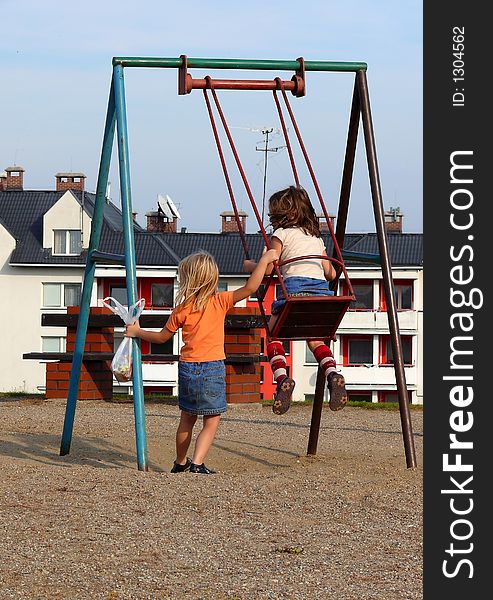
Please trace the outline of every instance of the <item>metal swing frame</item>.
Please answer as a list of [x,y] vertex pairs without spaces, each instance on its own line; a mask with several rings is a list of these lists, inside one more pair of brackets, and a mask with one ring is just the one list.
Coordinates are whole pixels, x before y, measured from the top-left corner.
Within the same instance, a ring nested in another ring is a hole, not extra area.
[[[280,86],[278,78],[268,82],[256,79],[253,83],[236,80],[219,80],[218,89],[260,89],[290,91],[298,97],[305,94],[305,75],[307,71],[330,72],[354,72],[355,78],[335,235],[338,247],[343,248],[360,118],[363,125],[367,161],[380,257],[375,261],[381,264],[397,387],[407,468],[416,468],[416,461],[404,369],[404,365],[384,219],[384,213],[366,74],[367,64],[362,62],[305,61],[301,58],[294,60],[267,60],[188,58],[183,55],[177,58],[139,57],[113,57],[113,67],[97,183],[95,205],[82,291],[67,403],[60,449],[60,455],[67,455],[70,451],[77,398],[90,310],[90,301],[94,280],[96,264],[125,264],[128,306],[138,301],[137,290],[135,247],[134,241],[124,75],[124,68],[176,68],[179,73],[179,93],[188,93],[193,89],[201,88],[206,92],[207,83],[202,80],[194,80],[187,72],[187,68],[269,71],[295,71],[293,78]],[[116,255],[100,252],[99,247],[115,127],[117,132],[124,243],[124,255]],[[138,470],[148,471],[148,463],[140,341],[134,342],[133,398]],[[319,368],[308,445],[308,454],[316,454],[325,382],[323,372]],[[343,267],[335,262],[338,275]],[[339,260],[334,254],[332,259]]]

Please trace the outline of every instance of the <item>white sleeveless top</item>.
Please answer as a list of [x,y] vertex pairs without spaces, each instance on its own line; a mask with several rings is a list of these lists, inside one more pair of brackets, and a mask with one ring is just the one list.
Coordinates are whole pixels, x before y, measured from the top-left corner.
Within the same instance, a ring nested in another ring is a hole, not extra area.
[[[278,238],[283,244],[280,260],[282,261],[297,257],[311,255],[323,255],[325,251],[325,245],[321,238],[306,234],[302,229],[295,227],[290,228],[278,228],[273,232],[272,237]],[[322,259],[307,259],[293,262],[281,267],[281,271],[283,278],[297,276],[325,280]]]

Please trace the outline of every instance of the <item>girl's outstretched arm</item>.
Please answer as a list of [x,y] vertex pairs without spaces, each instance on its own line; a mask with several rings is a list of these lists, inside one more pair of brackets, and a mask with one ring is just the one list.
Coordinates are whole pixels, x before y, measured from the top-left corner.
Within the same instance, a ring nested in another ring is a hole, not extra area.
[[271,249],[264,253],[255,267],[251,275],[244,286],[238,289],[233,292],[233,302],[236,303],[251,295],[257,291],[268,268],[274,260],[278,260],[279,256],[278,250]]
[[165,325],[159,332],[146,330],[141,328],[140,329],[139,320],[134,323],[126,326],[125,333],[125,337],[136,337],[149,342],[154,343],[160,344],[164,343],[173,337],[174,333],[167,329]]
[[[270,239],[271,248],[277,251],[279,257],[282,251],[283,245],[280,239],[274,236]],[[243,267],[245,272],[252,273],[257,265],[256,261],[248,260],[244,260]],[[268,265],[266,272],[269,276],[273,269],[272,263]],[[264,247],[264,254],[266,250]]]

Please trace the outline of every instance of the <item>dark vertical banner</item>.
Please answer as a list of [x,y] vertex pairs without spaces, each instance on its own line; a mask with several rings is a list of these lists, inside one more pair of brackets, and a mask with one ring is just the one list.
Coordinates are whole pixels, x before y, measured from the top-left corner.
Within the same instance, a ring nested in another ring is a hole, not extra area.
[[489,182],[493,174],[491,107],[488,101],[491,73],[488,45],[491,35],[484,4],[452,1],[443,3],[424,1],[424,144],[425,284],[424,329],[425,342],[424,405],[425,434],[424,461],[424,598],[471,599],[491,597],[491,576],[489,538],[492,504],[487,477],[491,473],[493,432],[491,419],[493,368],[491,345],[491,290],[493,237],[492,218],[493,199]]

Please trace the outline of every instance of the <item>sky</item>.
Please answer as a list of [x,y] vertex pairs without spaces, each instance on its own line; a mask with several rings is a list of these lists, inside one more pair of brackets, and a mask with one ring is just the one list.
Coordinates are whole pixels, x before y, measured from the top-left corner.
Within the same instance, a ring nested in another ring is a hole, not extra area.
[[[152,0],[136,3],[125,0],[113,1],[0,0],[2,27],[0,38],[0,171],[13,164],[24,167],[24,189],[55,189],[55,172],[83,172],[86,176],[86,190],[95,192],[114,56],[147,56],[176,58],[183,54],[197,58],[293,59],[366,62],[369,90],[384,208],[401,207],[404,232],[422,232],[422,2],[410,0],[336,1],[251,0],[247,2],[189,0],[185,3]],[[180,210],[178,227],[193,231],[220,231],[220,213],[231,207],[201,92],[197,90],[186,96],[177,96],[177,69],[124,69],[132,198],[138,222],[145,227],[145,213],[157,209],[157,194],[168,194]],[[310,73],[306,74],[307,94],[302,98],[289,97],[329,213],[337,212],[354,77],[351,73]],[[284,146],[271,92],[223,91],[219,96],[260,213],[264,194],[263,175],[267,156],[266,196],[293,183],[288,154],[284,147],[266,154],[255,149],[263,144],[262,128],[273,128],[270,147]],[[361,127],[346,231],[351,232],[376,231]],[[290,72],[212,71],[191,70],[193,77],[242,78],[292,78]],[[253,211],[231,159],[227,153],[237,204],[249,214],[247,231],[258,231]],[[118,157],[115,145],[110,172],[112,202],[120,206]],[[299,150],[295,150],[302,185],[308,190],[317,213],[320,208]],[[293,127],[288,130],[296,149]]]

